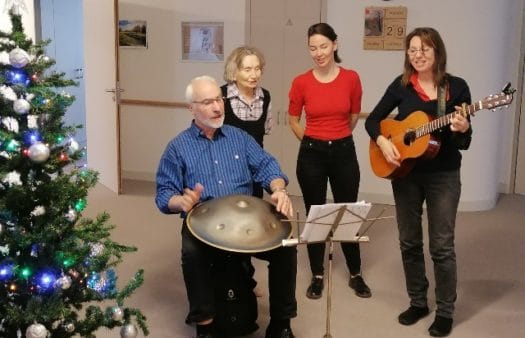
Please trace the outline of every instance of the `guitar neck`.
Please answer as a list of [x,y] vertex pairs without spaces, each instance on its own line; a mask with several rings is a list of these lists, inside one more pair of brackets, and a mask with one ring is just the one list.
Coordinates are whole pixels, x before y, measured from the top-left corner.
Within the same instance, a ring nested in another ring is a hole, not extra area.
[[472,114],[487,107],[483,107],[483,101],[479,101],[470,105],[466,105],[464,110],[458,110],[435,119],[423,125],[419,126],[416,130],[416,137],[420,137],[431,133],[447,125],[451,124],[451,120],[454,115],[459,114],[465,116],[474,115]]

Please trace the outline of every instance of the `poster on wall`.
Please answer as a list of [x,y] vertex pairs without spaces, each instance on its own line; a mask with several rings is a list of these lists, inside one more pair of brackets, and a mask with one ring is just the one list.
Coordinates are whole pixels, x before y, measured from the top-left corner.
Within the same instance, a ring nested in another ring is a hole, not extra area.
[[224,22],[181,22],[182,42],[182,61],[202,61],[219,62],[224,60]]
[[147,48],[147,22],[144,20],[119,20],[119,46],[129,48]]
[[366,50],[404,50],[404,41],[406,34],[407,12],[407,7],[399,6],[397,7],[365,7],[364,20],[364,39],[363,48]]

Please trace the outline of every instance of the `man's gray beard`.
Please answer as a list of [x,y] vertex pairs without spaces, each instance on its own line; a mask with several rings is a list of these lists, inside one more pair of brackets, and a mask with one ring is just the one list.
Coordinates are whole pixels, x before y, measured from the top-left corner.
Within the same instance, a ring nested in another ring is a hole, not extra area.
[[223,116],[220,122],[212,122],[212,120],[211,119],[207,119],[201,122],[207,127],[217,129],[223,126],[224,122],[224,116]]

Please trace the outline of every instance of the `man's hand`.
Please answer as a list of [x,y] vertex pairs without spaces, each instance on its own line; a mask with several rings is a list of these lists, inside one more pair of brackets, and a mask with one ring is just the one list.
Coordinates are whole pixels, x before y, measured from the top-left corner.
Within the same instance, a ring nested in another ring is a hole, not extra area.
[[271,195],[271,200],[275,203],[277,211],[285,215],[289,216],[293,216],[293,208],[291,200],[288,195],[287,191],[283,188],[282,189],[278,189],[274,191]]
[[194,206],[196,204],[200,201],[200,196],[204,189],[203,184],[197,183],[193,189],[187,188],[184,189],[183,195],[176,195],[171,198],[169,202],[169,208],[174,212],[187,212],[191,210]]

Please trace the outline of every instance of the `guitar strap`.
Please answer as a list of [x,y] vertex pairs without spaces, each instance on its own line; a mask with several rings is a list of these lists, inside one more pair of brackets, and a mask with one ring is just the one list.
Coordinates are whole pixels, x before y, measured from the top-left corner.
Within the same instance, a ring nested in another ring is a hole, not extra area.
[[437,100],[437,105],[438,103],[437,110],[437,116],[440,117],[445,115],[446,105],[446,92],[445,85],[443,85],[438,87]]

